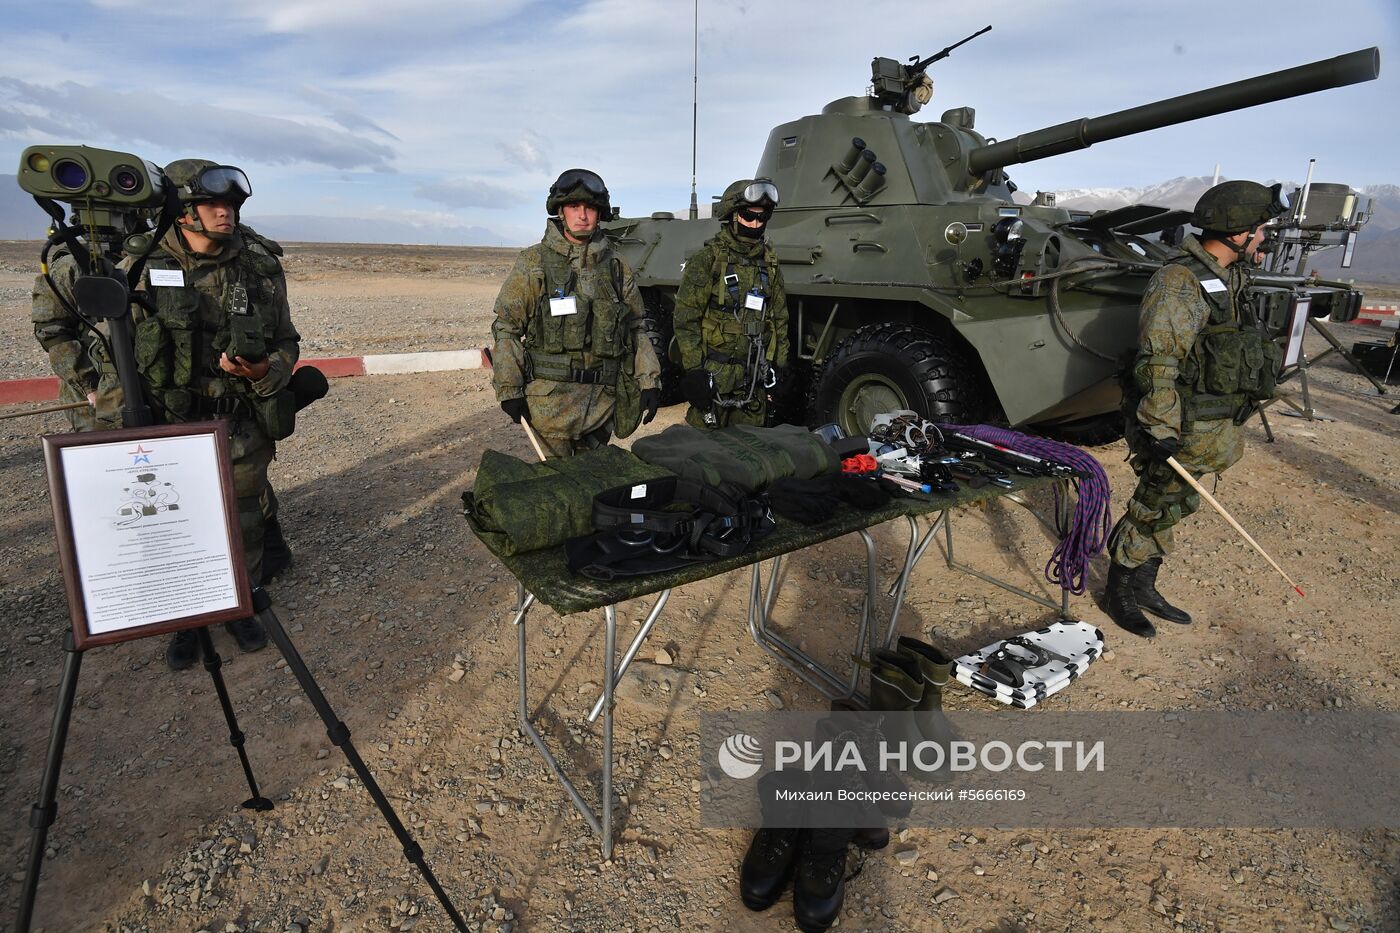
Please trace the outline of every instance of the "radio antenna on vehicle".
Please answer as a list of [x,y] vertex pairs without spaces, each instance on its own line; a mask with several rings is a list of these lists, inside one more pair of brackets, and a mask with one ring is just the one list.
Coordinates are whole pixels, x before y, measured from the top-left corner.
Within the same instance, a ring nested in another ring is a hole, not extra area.
[[689,220],[698,220],[697,181],[698,104],[698,6],[699,0],[694,1],[694,13],[693,88],[692,160],[692,186],[689,211]]

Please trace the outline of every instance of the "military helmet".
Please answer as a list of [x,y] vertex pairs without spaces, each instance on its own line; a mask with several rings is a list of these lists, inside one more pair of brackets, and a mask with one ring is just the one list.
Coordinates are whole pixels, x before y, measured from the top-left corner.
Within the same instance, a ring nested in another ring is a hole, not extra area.
[[1206,191],[1196,203],[1191,222],[1204,231],[1233,235],[1248,231],[1287,211],[1288,206],[1281,193],[1281,183],[1268,187],[1256,182],[1244,180],[1233,180],[1218,184]]
[[239,207],[252,194],[251,185],[243,171],[233,166],[221,165],[206,159],[181,159],[168,164],[163,171],[167,179],[174,187],[180,202],[186,205],[213,200],[226,200]]
[[609,219],[611,215],[610,195],[606,185],[598,174],[587,169],[575,168],[564,171],[550,188],[546,204],[547,213],[551,216],[557,216],[562,206],[569,203],[585,203],[597,208],[602,219]]
[[741,179],[727,186],[714,211],[714,217],[721,221],[728,220],[741,206],[756,205],[771,211],[779,202],[779,195],[777,187],[769,178]]

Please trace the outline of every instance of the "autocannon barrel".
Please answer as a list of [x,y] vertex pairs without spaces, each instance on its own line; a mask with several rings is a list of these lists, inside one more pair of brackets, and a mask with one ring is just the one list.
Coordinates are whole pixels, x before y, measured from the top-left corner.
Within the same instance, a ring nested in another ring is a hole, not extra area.
[[975,175],[993,169],[1087,148],[1096,143],[1318,91],[1372,80],[1379,76],[1379,49],[1374,47],[1331,58],[1093,118],[1082,118],[1024,134],[971,151],[968,161],[970,172]]

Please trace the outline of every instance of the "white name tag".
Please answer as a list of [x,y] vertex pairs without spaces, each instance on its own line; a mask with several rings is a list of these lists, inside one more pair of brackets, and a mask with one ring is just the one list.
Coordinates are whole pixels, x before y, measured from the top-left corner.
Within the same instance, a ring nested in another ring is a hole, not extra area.
[[152,286],[163,287],[183,287],[185,283],[182,269],[150,269],[149,274],[149,281]]
[[745,297],[745,308],[749,310],[762,311],[764,307],[764,297],[750,293]]
[[643,484],[632,486],[630,498],[635,499],[644,497],[647,492],[647,486]]
[[1227,291],[1227,286],[1221,280],[1214,278],[1201,280],[1201,285],[1204,290],[1209,293],[1217,293]]
[[563,316],[572,315],[577,313],[577,305],[575,296],[569,296],[561,298],[552,298],[549,300],[550,316]]

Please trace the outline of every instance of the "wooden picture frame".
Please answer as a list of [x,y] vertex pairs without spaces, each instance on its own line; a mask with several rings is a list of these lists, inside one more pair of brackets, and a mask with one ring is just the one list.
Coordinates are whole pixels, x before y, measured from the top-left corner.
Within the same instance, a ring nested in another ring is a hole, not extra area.
[[253,606],[233,485],[227,422],[213,421],[44,436],[43,441],[47,477],[75,647],[81,650],[252,616]]

